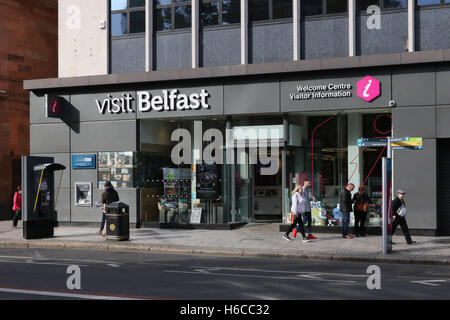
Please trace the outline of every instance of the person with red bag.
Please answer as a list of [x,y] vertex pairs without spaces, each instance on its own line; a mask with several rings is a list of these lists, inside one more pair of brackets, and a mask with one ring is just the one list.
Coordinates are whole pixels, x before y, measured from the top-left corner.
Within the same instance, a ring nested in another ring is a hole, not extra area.
[[21,219],[22,203],[22,198],[21,194],[22,192],[20,184],[18,187],[17,185],[17,190],[14,195],[13,203],[13,207],[12,210],[14,211],[13,222],[12,228],[17,228],[17,224],[19,219]]

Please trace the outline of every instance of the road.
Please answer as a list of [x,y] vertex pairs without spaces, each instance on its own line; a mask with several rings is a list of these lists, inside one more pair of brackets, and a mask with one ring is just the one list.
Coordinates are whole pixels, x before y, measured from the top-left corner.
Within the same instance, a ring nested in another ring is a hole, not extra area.
[[[174,299],[191,300],[253,300],[342,299],[371,299],[450,299],[450,268],[442,266],[394,264],[379,264],[381,278],[379,283],[381,288],[369,290],[367,285],[370,274],[366,271],[371,263],[262,258],[167,254],[155,253],[56,249],[0,248],[0,299],[16,300],[29,299],[43,300],[56,299],[145,299],[170,300]],[[79,267],[79,282],[77,282],[77,272],[67,270],[72,264]]]

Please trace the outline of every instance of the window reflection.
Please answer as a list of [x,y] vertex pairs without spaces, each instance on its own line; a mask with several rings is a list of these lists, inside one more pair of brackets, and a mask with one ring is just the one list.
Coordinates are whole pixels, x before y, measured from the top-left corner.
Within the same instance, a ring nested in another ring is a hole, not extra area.
[[180,6],[175,8],[175,26],[174,24],[175,29],[187,28],[191,27],[191,7],[189,6]]
[[131,8],[138,7],[145,7],[145,0],[130,0],[130,6]]
[[292,0],[274,0],[273,3],[273,19],[277,19],[288,18],[292,17]]
[[225,24],[239,23],[240,21],[240,0],[224,0],[222,3],[222,23]]
[[200,9],[200,25],[203,26],[207,26],[218,25],[219,23],[219,17],[220,3],[218,2],[212,2],[210,3],[202,3]]
[[170,7],[168,8],[161,8],[156,10],[156,27],[157,31],[170,30],[172,26],[171,15],[171,9]]
[[116,13],[111,15],[111,35],[114,36],[122,35],[127,33],[127,14],[125,13]]
[[269,20],[269,0],[249,0],[248,4],[249,8],[250,21],[256,21]]
[[136,12],[131,12],[130,15],[130,33],[140,33],[145,32],[145,12],[143,11],[140,11]]
[[111,0],[111,10],[120,10],[127,9],[127,0]]

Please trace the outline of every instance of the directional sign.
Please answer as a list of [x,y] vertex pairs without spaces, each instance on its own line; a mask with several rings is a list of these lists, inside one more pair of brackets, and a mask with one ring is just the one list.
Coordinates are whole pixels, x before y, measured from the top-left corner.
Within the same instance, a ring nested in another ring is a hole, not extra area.
[[361,138],[357,140],[359,148],[360,147],[382,147],[386,146],[387,142],[387,138]]
[[392,141],[391,145],[394,150],[399,148],[396,147],[408,147],[402,149],[422,149],[423,146],[422,141],[422,137],[406,137],[408,138],[404,140],[396,141],[392,140]]

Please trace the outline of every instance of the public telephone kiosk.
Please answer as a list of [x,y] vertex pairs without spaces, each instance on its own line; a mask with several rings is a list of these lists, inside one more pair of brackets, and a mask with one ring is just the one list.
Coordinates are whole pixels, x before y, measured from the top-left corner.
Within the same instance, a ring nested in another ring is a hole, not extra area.
[[[23,215],[23,237],[26,239],[33,239],[53,237],[54,232],[54,228],[57,224],[57,213],[55,209],[58,199],[63,172],[65,166],[61,164],[53,163],[53,158],[43,157],[23,157],[22,161]],[[56,171],[59,171],[59,183],[55,193],[55,185],[54,180]]]

